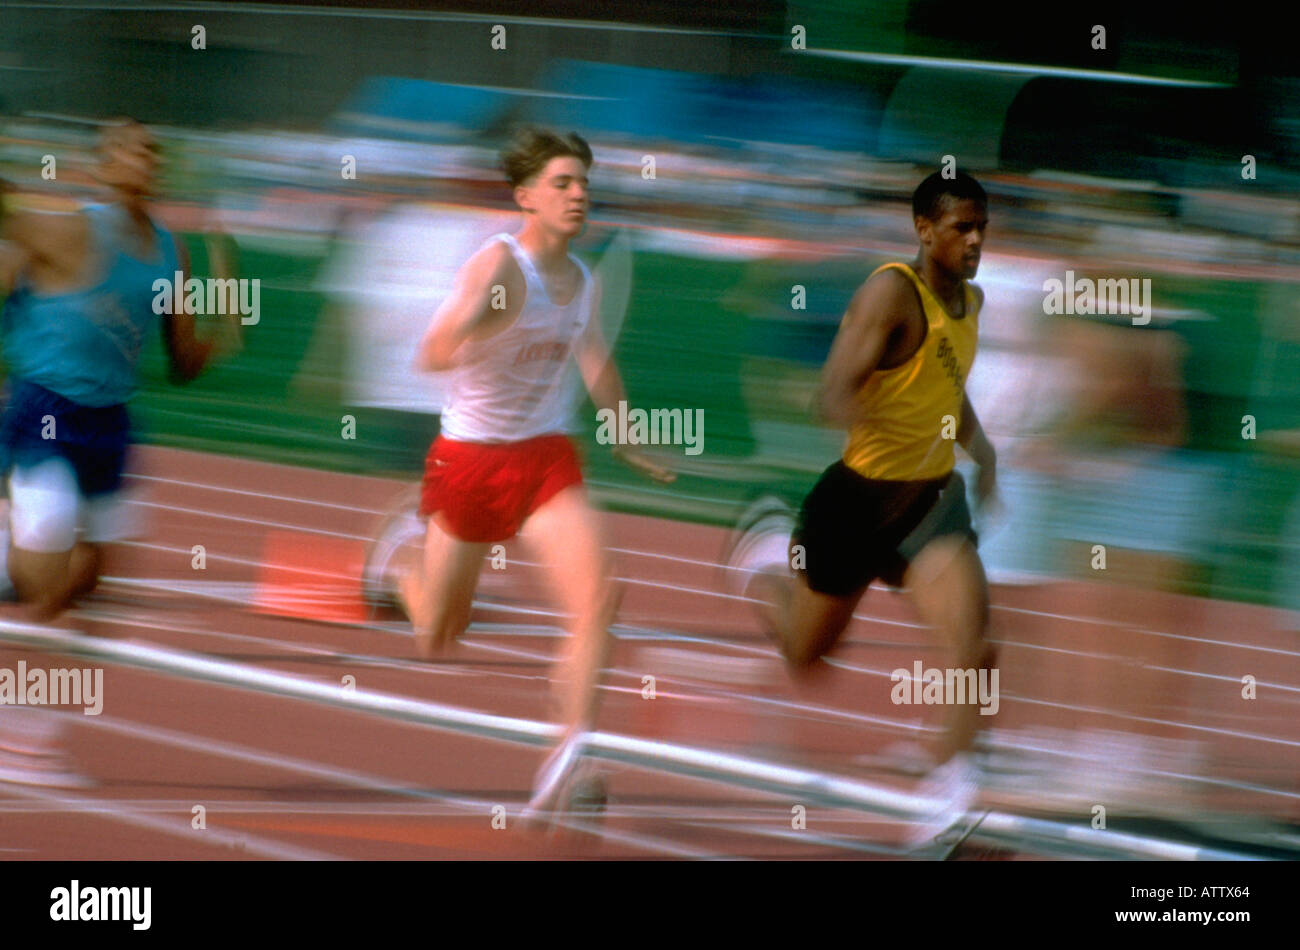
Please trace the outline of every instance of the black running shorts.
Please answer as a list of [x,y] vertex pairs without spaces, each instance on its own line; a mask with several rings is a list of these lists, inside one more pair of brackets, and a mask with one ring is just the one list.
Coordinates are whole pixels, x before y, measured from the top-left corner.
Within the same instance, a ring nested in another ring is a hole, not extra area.
[[[803,576],[810,590],[833,596],[844,596],[860,591],[877,578],[894,587],[902,587],[904,573],[910,562],[931,539],[956,533],[977,542],[966,500],[964,481],[956,471],[940,479],[917,481],[890,481],[864,478],[839,460],[825,471],[802,505],[792,543],[803,547]],[[793,563],[799,568],[797,549]]]

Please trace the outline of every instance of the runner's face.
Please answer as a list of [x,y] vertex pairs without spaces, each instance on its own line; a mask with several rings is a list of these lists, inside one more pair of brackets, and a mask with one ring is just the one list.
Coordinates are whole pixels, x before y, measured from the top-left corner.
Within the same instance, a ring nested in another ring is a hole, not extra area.
[[104,144],[100,175],[105,184],[132,195],[147,196],[153,194],[159,162],[157,142],[147,130],[139,126],[130,126],[112,131]]
[[589,205],[587,168],[581,160],[574,157],[563,156],[554,158],[529,182],[516,189],[516,200],[525,211],[536,215],[538,222],[548,230],[569,237],[577,236],[584,226]]
[[917,233],[930,259],[942,269],[955,276],[966,279],[973,278],[977,272],[988,222],[987,206],[973,200],[945,197],[942,201],[942,213],[936,222],[922,216],[916,219]]

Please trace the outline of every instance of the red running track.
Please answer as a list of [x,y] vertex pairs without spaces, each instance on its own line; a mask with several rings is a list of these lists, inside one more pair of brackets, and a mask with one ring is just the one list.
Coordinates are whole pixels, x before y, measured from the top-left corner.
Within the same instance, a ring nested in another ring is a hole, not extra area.
[[[0,857],[31,859],[349,858],[355,859],[703,857],[810,858],[887,856],[906,830],[902,823],[858,812],[807,805],[806,829],[792,829],[793,801],[650,769],[604,765],[611,803],[597,833],[528,830],[516,820],[543,751],[536,747],[476,738],[332,707],[108,664],[101,716],[68,709],[28,713],[58,722],[68,760],[90,784],[75,791],[0,783]],[[453,657],[433,664],[413,659],[408,628],[398,622],[340,623],[267,614],[286,598],[274,585],[276,564],[320,571],[317,601],[343,610],[356,594],[360,552],[380,513],[404,487],[399,482],[143,447],[134,481],[147,522],[141,541],[124,548],[108,574],[149,584],[149,590],[110,582],[70,623],[92,634],[178,649],[308,678],[496,714],[546,720],[549,663],[559,627],[523,547],[508,544],[504,570],[484,570],[484,604]],[[1128,792],[1103,758],[1091,772],[1074,773],[1072,793],[992,791],[986,804],[1087,822],[1095,800],[1119,816],[1156,812],[1300,821],[1300,654],[1284,613],[1258,608],[1072,581],[1034,587],[994,587],[993,636],[1000,641],[1001,706],[990,725],[1007,738],[1120,731],[1180,745],[1163,786]],[[716,528],[624,515],[607,515],[608,534],[626,590],[598,725],[601,730],[730,752],[911,790],[915,781],[880,765],[892,744],[933,740],[941,708],[892,704],[890,670],[940,664],[942,658],[900,594],[872,589],[831,661],[805,680],[792,681],[758,632],[745,602],[726,594],[717,562],[725,534]],[[0,645],[0,668],[72,666],[70,659]],[[1243,700],[1241,680],[1256,677],[1257,698]],[[655,698],[642,695],[646,676],[654,676]],[[203,545],[206,565],[195,569],[195,545]]]

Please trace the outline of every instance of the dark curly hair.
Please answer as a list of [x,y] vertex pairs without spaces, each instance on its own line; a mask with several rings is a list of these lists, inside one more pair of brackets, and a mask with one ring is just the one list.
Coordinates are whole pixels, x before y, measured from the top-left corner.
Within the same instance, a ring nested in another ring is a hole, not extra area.
[[941,173],[936,171],[924,179],[916,189],[912,197],[913,217],[924,217],[934,221],[942,215],[942,199],[947,196],[958,200],[967,199],[975,201],[987,206],[988,202],[987,195],[982,186],[971,175],[956,169],[954,178],[945,178]]

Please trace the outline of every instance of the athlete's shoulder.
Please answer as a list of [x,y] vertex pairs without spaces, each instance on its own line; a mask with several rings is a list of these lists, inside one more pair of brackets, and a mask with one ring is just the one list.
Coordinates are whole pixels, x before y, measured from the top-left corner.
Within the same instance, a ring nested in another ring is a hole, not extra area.
[[898,293],[908,293],[915,285],[914,273],[908,264],[901,262],[891,262],[880,266],[873,271],[864,283],[864,287],[872,285]]
[[908,319],[919,307],[916,288],[904,265],[896,266],[885,265],[872,272],[859,288],[850,304],[850,315],[856,313],[862,318],[893,324]]
[[470,257],[462,267],[461,274],[464,281],[468,283],[490,283],[506,279],[515,274],[523,275],[506,240],[492,239],[487,242],[474,253]]
[[75,253],[83,246],[92,226],[91,218],[80,205],[62,200],[55,203],[38,199],[30,200],[9,201],[9,213],[4,217],[3,236],[5,240],[23,249],[28,254],[41,259],[60,259]]
[[164,237],[173,237],[176,233],[173,229],[169,227],[164,219],[157,212],[151,211],[148,214],[149,220],[156,233]]
[[8,201],[9,213],[6,217],[6,224],[17,231],[34,234],[66,234],[85,229],[91,217],[92,205],[84,205],[62,198],[25,195]]

